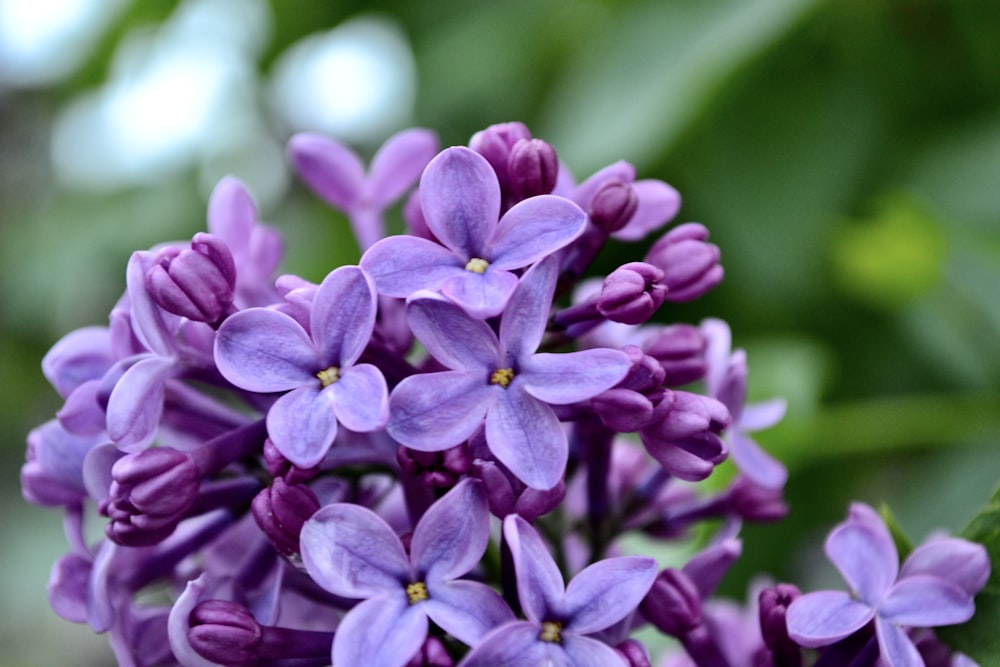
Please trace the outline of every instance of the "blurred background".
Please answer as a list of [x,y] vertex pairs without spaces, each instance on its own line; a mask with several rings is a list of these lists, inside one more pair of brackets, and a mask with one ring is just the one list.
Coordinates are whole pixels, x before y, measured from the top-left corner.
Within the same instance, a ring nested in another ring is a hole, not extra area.
[[[11,667],[112,664],[104,638],[60,620],[48,609],[45,588],[50,566],[66,549],[59,514],[24,504],[17,484],[27,430],[51,417],[60,404],[40,373],[40,358],[59,337],[79,325],[102,324],[123,286],[129,252],[204,229],[207,196],[217,179],[231,173],[247,182],[265,219],[284,232],[289,254],[283,269],[318,281],[331,267],[358,259],[344,220],[298,184],[283,160],[284,143],[297,130],[323,131],[348,142],[367,158],[387,136],[412,124],[436,129],[443,145],[465,144],[473,132],[495,122],[521,120],[554,146],[580,179],[618,158],[632,161],[641,177],[665,179],[685,197],[678,221],[702,221],[724,253],[725,283],[698,303],[662,308],[660,319],[695,323],[710,315],[730,321],[736,345],[748,349],[752,398],[788,397],[787,420],[758,439],[790,467],[788,521],[746,529],[744,554],[722,591],[740,599],[755,571],[814,588],[817,576],[837,579],[821,554],[821,537],[844,516],[850,499],[890,504],[903,528],[917,541],[937,527],[957,532],[988,498],[1000,468],[1000,4],[919,0],[544,0],[396,2],[288,0],[0,0],[0,423],[4,528],[0,540],[0,662]],[[618,246],[602,256],[598,270],[641,256],[643,246]]]

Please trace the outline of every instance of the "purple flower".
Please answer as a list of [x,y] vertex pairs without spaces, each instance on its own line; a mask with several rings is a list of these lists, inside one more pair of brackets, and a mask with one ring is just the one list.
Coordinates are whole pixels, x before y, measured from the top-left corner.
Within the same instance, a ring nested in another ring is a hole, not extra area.
[[461,308],[443,299],[431,297],[413,298],[407,306],[411,329],[436,360],[451,370],[409,376],[396,387],[390,399],[389,434],[406,446],[423,451],[437,451],[459,444],[484,424],[488,448],[517,478],[535,489],[550,489],[561,480],[567,460],[567,438],[550,404],[560,405],[584,401],[619,383],[629,369],[629,358],[618,350],[596,349],[561,354],[535,353],[544,333],[557,275],[557,261],[550,257],[526,271],[500,323],[499,338],[485,322],[470,318]]
[[376,298],[370,278],[359,267],[341,267],[328,275],[316,292],[311,306],[309,333],[291,316],[271,309],[251,308],[232,315],[220,327],[215,345],[215,360],[221,374],[236,386],[255,392],[287,392],[272,405],[267,416],[267,431],[276,448],[294,464],[308,469],[322,460],[333,443],[339,424],[353,431],[368,432],[383,427],[388,415],[388,393],[385,379],[377,368],[369,364],[356,364],[373,333],[376,311]]
[[826,646],[851,635],[874,620],[881,658],[888,667],[905,667],[924,664],[916,647],[904,629],[908,627],[932,627],[962,623],[974,614],[973,595],[984,585],[989,573],[988,557],[983,547],[955,538],[933,541],[913,551],[900,572],[897,551],[888,529],[874,510],[867,505],[854,503],[846,521],[836,527],[826,539],[826,553],[851,588],[851,592],[823,591],[806,594],[793,601],[787,611],[788,636],[804,647]]
[[459,579],[479,564],[489,542],[489,518],[484,491],[478,481],[466,479],[430,507],[415,527],[408,552],[391,526],[369,509],[344,502],[325,506],[307,522],[301,533],[302,558],[308,572],[319,585],[338,596],[365,600],[349,611],[336,630],[332,653],[333,664],[378,667],[403,667],[417,653],[427,636],[428,618],[460,641],[474,645],[491,629],[514,618],[499,594],[483,583]]
[[499,314],[506,306],[518,282],[513,270],[528,266],[567,245],[581,233],[587,217],[573,202],[551,195],[533,197],[517,204],[500,218],[500,190],[495,172],[485,158],[465,147],[452,147],[442,152],[429,163],[421,179],[420,196],[426,224],[443,246],[423,238],[396,235],[376,243],[362,257],[361,266],[371,273],[380,294],[404,298],[421,289],[439,290],[474,317],[485,318]]
[[519,516],[511,515],[504,520],[504,536],[510,546],[516,572],[518,597],[527,620],[508,623],[493,631],[460,662],[460,667],[530,667],[547,664],[581,667],[604,667],[624,664],[622,658],[608,645],[587,636],[610,627],[632,613],[649,590],[657,574],[656,560],[642,557],[622,557],[605,559],[589,566],[580,572],[565,586],[559,570],[542,540],[532,526]]

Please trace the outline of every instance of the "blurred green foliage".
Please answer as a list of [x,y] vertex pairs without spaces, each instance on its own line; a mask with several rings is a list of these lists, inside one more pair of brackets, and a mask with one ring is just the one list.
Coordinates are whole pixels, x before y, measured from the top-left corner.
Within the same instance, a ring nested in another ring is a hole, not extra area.
[[[419,92],[411,123],[437,129],[444,144],[465,143],[473,132],[495,121],[522,120],[554,145],[579,178],[618,158],[633,161],[642,177],[666,179],[685,196],[681,218],[706,223],[722,252],[727,278],[718,290],[696,303],[662,309],[663,320],[696,322],[707,315],[728,319],[737,345],[748,348],[752,399],[786,395],[790,408],[786,422],[758,439],[789,464],[791,517],[781,525],[749,527],[742,559],[725,583],[724,592],[741,598],[756,571],[814,587],[819,539],[845,514],[850,498],[888,505],[916,543],[933,527],[957,532],[990,495],[1000,472],[1000,186],[1000,5],[987,2],[779,0],[521,0],[497,2],[340,2],[273,0],[269,41],[257,65],[262,82],[283,52],[298,39],[369,11],[397,22],[413,47]],[[56,514],[22,505],[14,474],[23,459],[24,434],[59,407],[39,371],[39,360],[53,342],[73,327],[102,322],[124,285],[124,264],[131,250],[190,235],[203,227],[206,191],[195,166],[164,175],[154,186],[85,193],[60,184],[49,162],[51,123],[64,104],[108,78],[108,64],[124,36],[167,20],[181,3],[174,0],[133,1],[72,77],[40,90],[0,90],[0,434],[3,438],[4,496],[2,662],[13,667],[51,664],[52,656],[35,650],[41,632],[58,624],[44,606],[45,571],[62,549]],[[316,280],[331,268],[358,257],[342,220],[299,186],[261,212],[287,236],[288,270]],[[599,258],[598,270],[638,256],[644,248],[618,246]],[[289,132],[260,99],[265,128],[281,143]]]

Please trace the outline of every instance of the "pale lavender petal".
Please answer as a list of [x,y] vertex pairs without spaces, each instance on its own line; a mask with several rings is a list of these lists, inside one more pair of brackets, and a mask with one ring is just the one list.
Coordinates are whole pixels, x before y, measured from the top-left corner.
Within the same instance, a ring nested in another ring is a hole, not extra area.
[[77,329],[64,336],[52,346],[43,359],[41,365],[44,376],[62,397],[66,398],[83,383],[100,378],[114,363],[111,348],[111,339],[109,327],[93,327]]
[[496,458],[508,468],[512,474],[530,487],[541,490],[552,489],[563,477],[568,457],[568,443],[559,421],[549,406],[526,393],[516,379],[500,393],[500,397],[487,413],[485,434],[489,448]]
[[518,278],[510,272],[490,266],[482,273],[464,270],[444,282],[441,286],[442,293],[461,306],[464,311],[474,318],[484,319],[498,315],[505,309],[518,284]]
[[875,614],[872,608],[851,598],[849,594],[839,591],[821,591],[803,595],[792,602],[787,611],[786,620],[789,635],[794,641],[802,646],[811,648],[831,644],[855,632],[871,620]]
[[651,587],[658,573],[657,563],[653,558],[637,557],[618,557],[601,560],[587,567],[576,575],[567,586],[562,610],[567,618],[564,629],[577,634],[592,634],[615,624],[636,609]]
[[586,225],[586,214],[574,203],[561,197],[550,195],[540,195],[520,202],[511,208],[500,220],[488,246],[488,260],[497,268],[510,270],[526,266],[568,245],[582,233]]
[[322,367],[333,366],[343,367],[352,365],[361,355],[369,341],[374,327],[376,314],[376,292],[371,278],[357,266],[342,266],[329,273],[320,285],[314,296],[310,320],[310,330],[320,356]]
[[428,625],[426,615],[419,605],[409,605],[405,595],[369,599],[351,609],[338,626],[334,636],[332,659],[334,665],[352,665],[368,667],[404,667],[420,648],[426,638]]
[[768,429],[779,423],[784,416],[787,408],[787,401],[782,398],[777,398],[744,406],[739,422],[740,429],[749,432],[754,432]]
[[429,240],[411,236],[393,236],[381,240],[370,247],[361,258],[360,265],[371,275],[380,294],[404,299],[420,289],[436,290],[448,279],[468,272],[464,268],[465,262],[450,250]]
[[215,361],[220,373],[236,386],[255,392],[273,392],[284,391],[307,384],[320,385],[315,373],[324,369],[309,336],[299,323],[284,313],[264,308],[251,308],[234,314],[226,319],[217,332],[214,350]]
[[425,513],[414,530],[410,548],[411,560],[418,576],[425,578],[428,583],[454,579],[467,573],[477,565],[485,552],[489,541],[489,513],[482,484],[477,480],[466,478],[432,505]]
[[562,635],[562,648],[566,656],[567,664],[573,667],[629,667],[623,657],[606,644],[590,637],[570,635]]
[[462,147],[451,147],[438,154],[428,165],[423,174],[420,184],[422,210],[428,227],[443,244],[467,260],[476,257],[483,258],[487,240],[491,237],[499,217],[500,207],[500,189],[494,170],[484,158],[470,149]]
[[472,435],[482,424],[489,406],[495,402],[502,389],[497,385],[489,385],[486,377],[461,371],[413,375],[403,380],[390,394],[390,416],[386,427],[389,435],[405,446],[422,451],[440,451],[461,443]]
[[95,435],[105,432],[106,428],[105,410],[101,406],[101,398],[105,389],[100,379],[96,379],[85,382],[77,387],[66,396],[66,401],[56,414],[61,425],[68,430],[79,435]]
[[339,380],[325,389],[332,394],[333,409],[337,419],[342,425],[353,431],[365,433],[377,430],[385,426],[389,415],[388,390],[385,378],[376,366],[369,364],[359,364],[341,372]]
[[984,586],[990,575],[990,563],[988,555],[983,545],[956,538],[937,538],[914,549],[906,559],[900,571],[900,579],[916,575],[933,575],[954,583],[964,590],[971,596],[976,594]]
[[126,273],[127,294],[129,299],[132,327],[136,336],[147,349],[162,356],[172,356],[176,351],[174,335],[179,324],[180,318],[163,310],[151,298],[145,288],[145,274],[156,258],[156,253],[145,251],[137,251],[132,253],[127,266]]
[[530,621],[539,624],[549,619],[549,614],[561,608],[565,592],[562,576],[548,549],[535,529],[526,521],[515,513],[504,518],[503,533],[511,552],[516,572],[518,594],[523,613]]
[[406,306],[407,319],[411,330],[433,357],[444,366],[457,370],[486,371],[484,379],[495,370],[499,361],[497,337],[491,328],[483,321],[471,318],[461,307],[438,296],[429,296],[425,298],[413,298]]
[[512,359],[521,359],[535,352],[540,344],[546,328],[558,274],[558,260],[554,257],[548,257],[534,265],[522,276],[518,286],[510,300],[504,316],[501,321],[499,335],[501,349]]
[[708,599],[714,594],[717,587],[734,562],[742,555],[742,540],[735,538],[729,537],[707,547],[703,550],[689,559],[687,563],[682,567],[682,571],[695,585],[703,599]]
[[53,565],[47,586],[48,599],[53,611],[63,619],[76,623],[87,623],[87,590],[92,568],[91,558],[72,551],[60,557]]
[[307,571],[317,584],[335,595],[351,598],[365,598],[398,592],[405,599],[405,586],[410,576],[409,560],[397,535],[383,519],[367,508],[349,503],[338,503],[324,506],[306,522],[300,536],[301,554]]
[[546,403],[561,405],[587,400],[617,385],[626,375],[630,367],[627,355],[621,351],[601,348],[558,354],[543,353],[534,355],[522,360],[519,376],[526,392]]
[[872,606],[877,606],[895,580],[898,572],[898,555],[890,534],[882,522],[863,522],[850,520],[837,526],[829,535],[825,544],[826,553],[854,592],[858,594],[861,600]]
[[462,642],[469,645],[475,645],[490,631],[502,624],[515,620],[513,613],[498,593],[488,586],[478,582],[458,580],[448,581],[427,582],[429,599],[422,603],[423,610],[436,624]]
[[876,631],[880,652],[880,663],[886,667],[924,667],[925,663],[919,651],[903,629],[884,619],[876,617]]
[[302,133],[294,136],[290,139],[287,149],[289,160],[302,178],[317,194],[339,210],[346,212],[354,207],[362,190],[365,175],[363,164],[353,151],[336,140],[316,134]]
[[194,608],[202,601],[211,599],[212,595],[206,573],[188,582],[183,592],[174,603],[171,609],[167,625],[167,629],[171,650],[175,659],[181,664],[192,667],[219,667],[218,663],[212,662],[202,657],[191,645],[188,638],[190,626],[189,618]]
[[175,372],[175,359],[155,356],[147,356],[134,363],[118,380],[108,399],[107,414],[107,429],[109,437],[120,449],[130,452],[138,451],[152,442],[162,414],[166,380]]
[[787,479],[787,471],[783,464],[771,456],[750,437],[739,431],[730,432],[729,444],[732,459],[740,470],[751,480],[759,486],[770,489],[778,489],[783,487]]
[[676,189],[662,181],[651,179],[646,179],[631,183],[639,199],[638,207],[629,222],[621,229],[610,235],[618,240],[635,241],[642,239],[674,218],[680,208],[681,202],[680,196]]
[[244,184],[234,177],[225,177],[215,187],[210,197],[207,218],[207,227],[209,232],[223,239],[235,256],[244,254],[257,218],[256,207]]
[[975,610],[972,597],[954,583],[929,575],[914,575],[896,582],[878,608],[878,614],[887,620],[900,625],[915,627],[934,627],[962,623],[971,618]]
[[367,181],[365,186],[371,198],[372,205],[378,208],[383,208],[397,199],[408,189],[416,183],[425,167],[436,153],[438,145],[436,135],[431,131],[419,128],[411,128],[400,132],[389,138],[378,150],[372,160]]
[[459,667],[524,667],[541,665],[545,667],[572,667],[560,645],[538,641],[539,627],[533,623],[517,621],[502,626],[489,634],[459,663]]
[[310,468],[322,461],[334,441],[337,431],[337,422],[330,394],[324,393],[318,383],[314,386],[300,387],[280,397],[269,409],[266,419],[267,432],[276,448],[290,461],[301,468]]
[[72,492],[73,499],[66,503],[81,501],[87,492],[82,467],[85,459],[92,449],[107,440],[101,436],[82,436],[66,431],[56,420],[51,420],[32,430],[28,437],[35,460],[44,471],[46,476],[62,487],[61,493]]
[[707,341],[707,348],[705,354],[708,371],[705,379],[707,392],[712,397],[718,396],[728,372],[729,362],[731,351],[731,330],[725,321],[714,318],[708,318],[701,323],[700,328]]

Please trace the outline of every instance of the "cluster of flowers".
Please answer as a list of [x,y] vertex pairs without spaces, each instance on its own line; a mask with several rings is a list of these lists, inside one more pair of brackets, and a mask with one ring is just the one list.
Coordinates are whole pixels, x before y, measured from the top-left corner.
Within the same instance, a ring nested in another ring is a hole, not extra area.
[[[981,546],[944,537],[915,550],[901,567],[888,529],[871,509],[858,504],[828,539],[827,552],[853,591],[804,594],[785,584],[762,589],[745,611],[708,599],[740,551],[740,524],[784,517],[785,469],[749,437],[782,419],[783,401],[746,405],[747,362],[721,319],[690,324],[646,324],[663,303],[695,300],[722,280],[719,253],[702,224],[679,224],[651,245],[642,262],[626,263],[602,279],[583,278],[607,239],[639,241],[674,218],[681,200],[664,182],[638,179],[625,161],[610,165],[577,185],[552,148],[516,122],[478,132],[467,146],[439,150],[433,133],[410,129],[388,140],[367,170],[353,152],[329,138],[299,134],[289,144],[290,161],[313,190],[348,217],[363,252],[359,265],[335,268],[318,285],[290,274],[274,278],[283,251],[278,233],[261,223],[247,190],[233,178],[219,183],[208,206],[208,233],[131,255],[124,294],[110,314],[110,326],[79,329],[56,343],[43,362],[43,372],[66,402],[55,418],[31,432],[21,480],[27,500],[64,509],[70,550],[53,568],[48,595],[57,614],[108,634],[120,665],[220,665],[426,667],[648,666],[652,659],[633,631],[651,625],[680,642],[685,652],[665,658],[668,665],[793,667],[814,653],[822,665],[959,665],[927,628],[967,620],[990,568]],[[720,526],[708,546],[681,568],[660,569],[653,558],[621,555],[620,537],[634,531],[665,540],[684,538],[704,520]],[[706,493],[696,486],[730,455],[740,472],[726,488]],[[385,210],[412,190],[401,211],[409,234],[386,236]],[[106,519],[104,539],[90,545],[83,523],[95,514]]]

